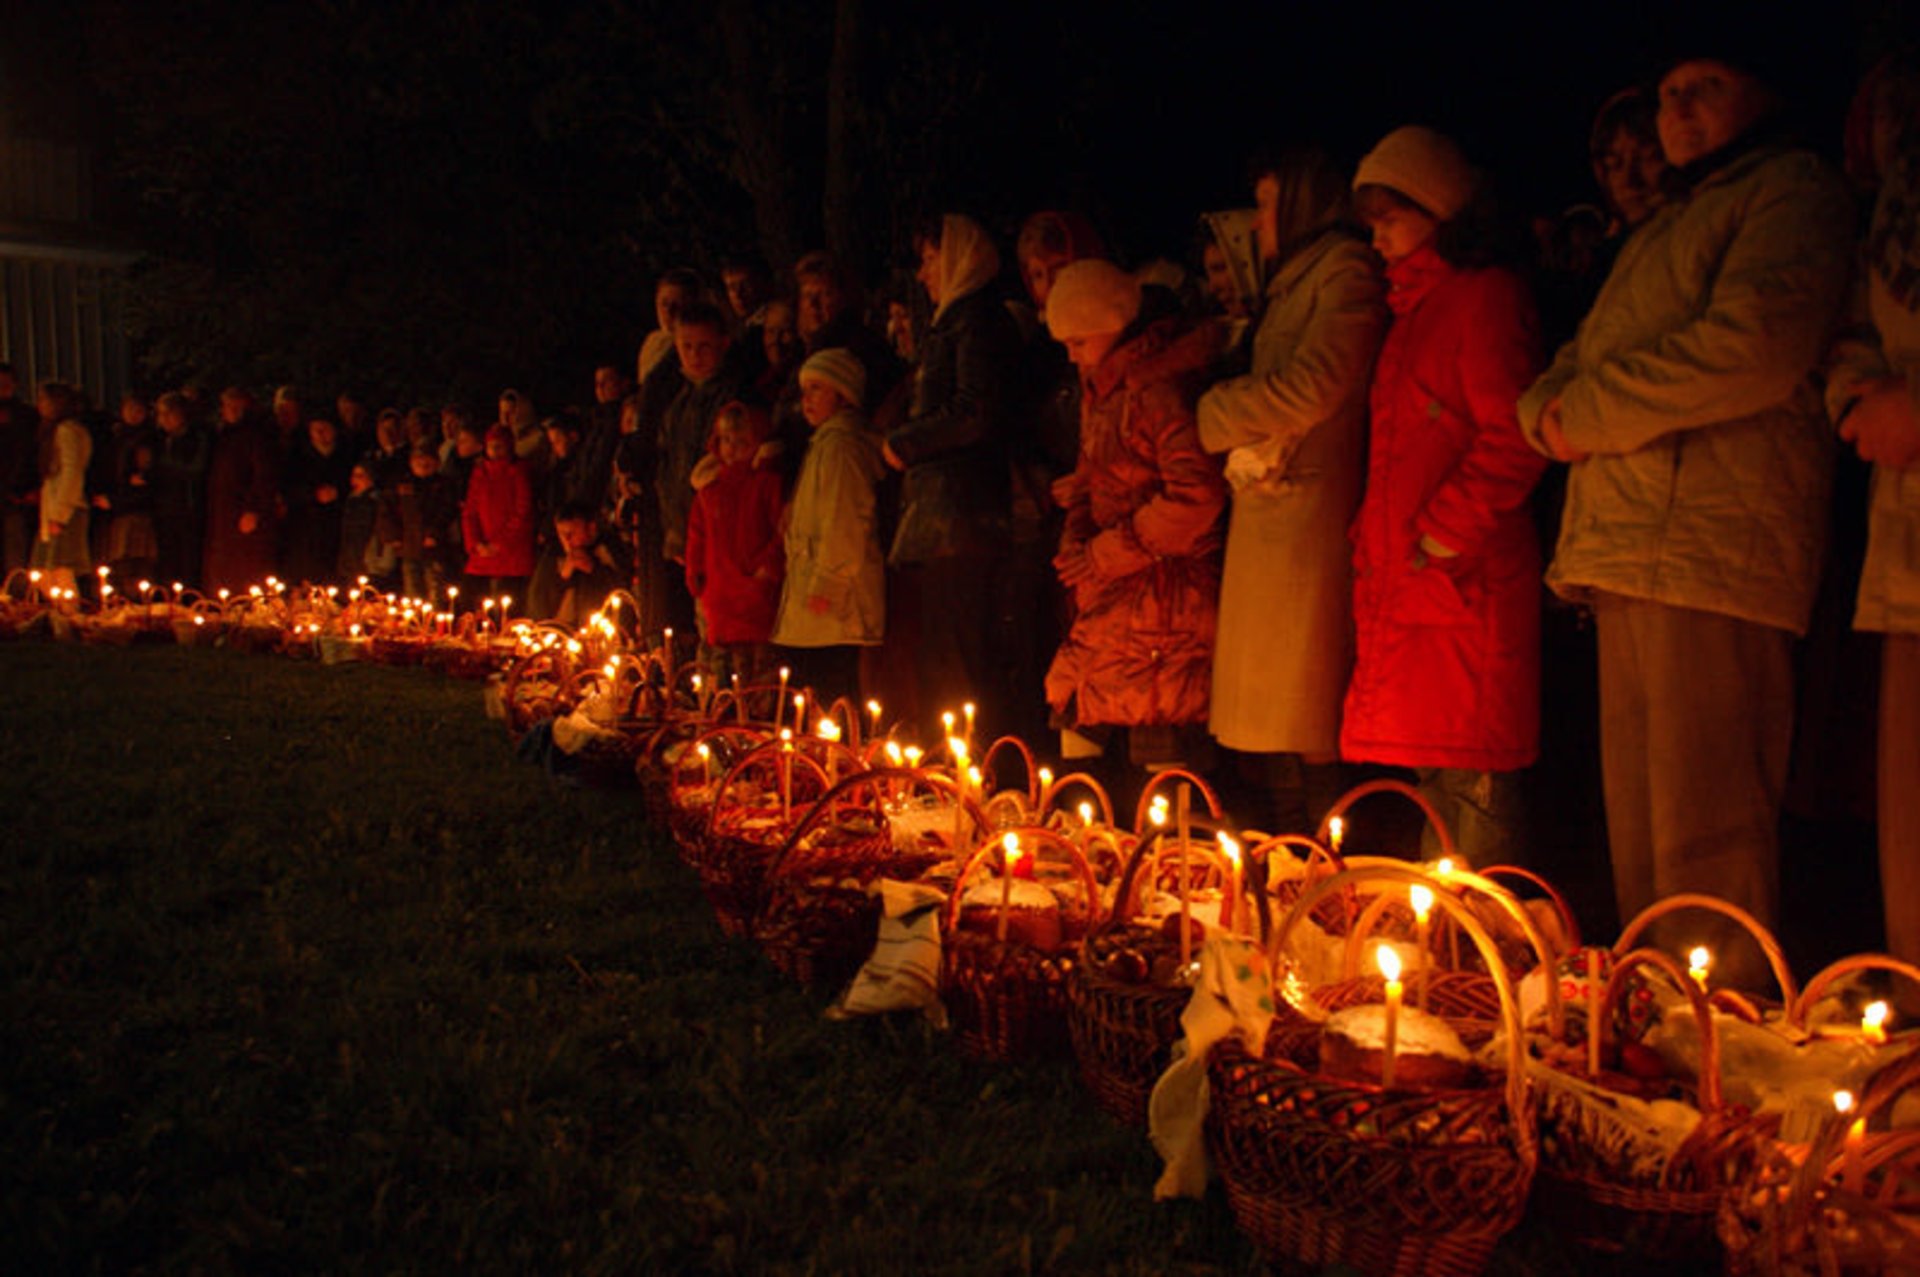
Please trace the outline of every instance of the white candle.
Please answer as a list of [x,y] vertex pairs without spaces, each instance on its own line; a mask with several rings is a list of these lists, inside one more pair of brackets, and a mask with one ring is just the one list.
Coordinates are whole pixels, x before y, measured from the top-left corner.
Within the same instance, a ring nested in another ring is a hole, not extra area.
[[1002,838],[1002,888],[1000,910],[997,928],[997,939],[1004,944],[1007,937],[1009,909],[1014,866],[1021,854],[1017,832],[1010,831]]
[[777,732],[780,728],[783,717],[788,683],[790,676],[790,667],[783,666],[778,670],[779,680],[779,690],[775,706],[774,728]]
[[781,747],[779,754],[779,778],[783,824],[791,821],[792,756],[794,749],[791,730],[783,728],[780,733]]
[[1228,895],[1229,906],[1223,917],[1223,923],[1230,923],[1241,932],[1246,931],[1246,927],[1240,923],[1242,871],[1241,849],[1237,842],[1223,830],[1217,834],[1217,840],[1230,865],[1230,883]]
[[1600,954],[1598,948],[1589,948],[1586,954],[1587,1010],[1587,1071],[1590,1078],[1598,1075],[1601,1063],[1601,1005],[1604,989],[1600,976]]
[[1430,916],[1434,901],[1432,890],[1423,884],[1414,884],[1410,889],[1410,901],[1416,918],[1416,947],[1418,951],[1420,964],[1416,987],[1416,1005],[1422,1010],[1426,1010],[1429,973],[1432,964],[1429,949]]
[[1178,878],[1181,924],[1181,964],[1183,972],[1191,963],[1189,852],[1189,787],[1183,783],[1176,790],[1176,824],[1179,858],[1179,873]]
[[1345,822],[1342,816],[1333,816],[1328,823],[1329,835],[1329,848],[1336,856],[1340,853],[1345,831]]
[[[1865,1138],[1865,1118],[1854,1118],[1850,1123],[1844,1137],[1842,1151],[1842,1188],[1857,1195],[1864,1188],[1865,1172],[1863,1149]],[[1855,1096],[1847,1089],[1834,1092],[1833,1101],[1836,1112],[1845,1117],[1855,1113],[1857,1106]]]
[[1382,1087],[1391,1087],[1393,1083],[1397,1046],[1398,1018],[1404,989],[1400,980],[1401,966],[1397,953],[1388,945],[1383,943],[1376,948],[1376,960],[1385,981],[1385,1015]]

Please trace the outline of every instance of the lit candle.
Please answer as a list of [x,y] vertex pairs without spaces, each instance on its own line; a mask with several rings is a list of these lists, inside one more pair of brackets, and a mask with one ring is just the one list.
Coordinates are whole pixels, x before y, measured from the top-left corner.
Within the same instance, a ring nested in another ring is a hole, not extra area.
[[1708,970],[1711,964],[1710,950],[1704,946],[1696,946],[1690,950],[1688,957],[1689,962],[1688,975],[1702,990],[1706,992]]
[[1886,1024],[1890,1015],[1890,1005],[1882,999],[1870,1003],[1864,1008],[1862,1018],[1862,1034],[1866,1041],[1875,1046],[1885,1045],[1887,1039]]
[[1014,866],[1021,853],[1017,832],[1010,831],[1002,838],[1002,887],[1000,911],[997,928],[997,939],[1004,944],[1007,937],[1008,921]]
[[1040,787],[1038,800],[1040,808],[1044,809],[1050,797],[1054,781],[1054,776],[1050,768],[1042,767],[1038,769],[1037,777]]
[[782,728],[780,732],[781,748],[779,755],[779,778],[783,823],[791,821],[791,777],[792,757],[794,749],[791,729]]
[[970,701],[963,704],[963,711],[965,726],[965,738],[971,748],[974,742],[974,731],[976,711],[975,704]]
[[1084,856],[1090,841],[1090,835],[1093,822],[1094,808],[1090,802],[1083,801],[1078,806],[1077,813],[1080,820],[1080,828],[1077,834],[1077,843]]
[[796,693],[792,699],[794,713],[793,718],[793,725],[796,731],[803,730],[803,725],[806,709],[807,701],[804,693]]
[[1228,897],[1228,908],[1223,915],[1223,924],[1238,924],[1241,905],[1242,866],[1240,846],[1227,832],[1221,831],[1216,834],[1218,842],[1230,865],[1230,881]]
[[879,737],[882,717],[882,705],[877,699],[870,699],[864,704],[872,722],[871,736]]
[[1342,816],[1333,816],[1328,823],[1330,849],[1336,856],[1340,853],[1345,831],[1345,822]]
[[819,721],[815,732],[822,740],[832,743],[838,743],[842,737],[842,729],[831,717],[822,717]]
[[[957,738],[949,736],[948,741],[949,752],[954,762],[954,773],[957,789],[954,814],[954,824],[952,845],[957,855],[962,846],[965,835],[965,801],[967,794],[968,770],[968,753],[965,743]],[[949,713],[942,717],[950,723],[953,716]]]
[[741,693],[741,681],[738,673],[732,673],[731,678],[731,685],[735,702],[736,720],[740,725],[745,725],[747,721],[747,713],[745,703]]
[[672,627],[665,627],[663,634],[663,655],[664,681],[670,694],[674,681],[674,648],[673,641],[674,633]]
[[1179,865],[1178,879],[1181,923],[1181,965],[1184,972],[1191,962],[1190,920],[1191,916],[1189,846],[1189,787],[1183,783],[1176,789],[1176,824]]
[[782,722],[787,692],[787,687],[790,676],[790,667],[783,666],[778,670],[779,680],[779,690],[775,705],[775,712],[774,729],[778,731]]
[[1424,1011],[1427,1006],[1427,994],[1431,961],[1429,946],[1430,915],[1434,902],[1433,891],[1423,884],[1414,884],[1410,889],[1410,901],[1415,914],[1416,926],[1416,946],[1418,950],[1420,963],[1416,988],[1416,1005]]
[[1398,1018],[1404,989],[1400,980],[1401,964],[1397,953],[1388,945],[1383,943],[1376,948],[1376,961],[1385,981],[1385,1013],[1382,1087],[1392,1087],[1397,1046]]
[[[1855,1117],[1850,1123],[1844,1137],[1842,1156],[1842,1186],[1847,1192],[1858,1193],[1864,1188],[1865,1170],[1863,1155],[1866,1128],[1865,1117]],[[1839,1090],[1833,1094],[1833,1103],[1836,1111],[1844,1118],[1856,1112],[1857,1106],[1856,1098],[1851,1091]]]
[[1601,1062],[1601,1006],[1604,990],[1600,977],[1600,951],[1591,947],[1586,951],[1585,964],[1586,969],[1587,1069],[1589,1077],[1597,1076]]
[[713,780],[712,773],[712,753],[708,744],[701,742],[696,747],[696,752],[703,764],[703,785],[711,786]]

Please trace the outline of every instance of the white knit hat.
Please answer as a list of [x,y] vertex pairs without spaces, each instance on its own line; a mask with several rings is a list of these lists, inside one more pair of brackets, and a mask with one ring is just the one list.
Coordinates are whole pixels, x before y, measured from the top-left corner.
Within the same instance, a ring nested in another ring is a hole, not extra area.
[[1055,277],[1047,300],[1046,321],[1052,337],[1057,341],[1123,331],[1137,317],[1141,303],[1141,287],[1137,279],[1110,262],[1098,259],[1083,259],[1065,266]]
[[1475,173],[1456,143],[1441,133],[1425,126],[1409,125],[1390,132],[1361,160],[1353,182],[1355,188],[1374,184],[1386,186],[1414,201],[1441,222],[1450,221],[1469,205],[1476,183]]
[[858,408],[863,404],[866,387],[866,372],[860,360],[848,349],[835,347],[819,351],[806,360],[799,373],[799,381],[803,387],[810,379],[823,382],[835,389],[850,404]]

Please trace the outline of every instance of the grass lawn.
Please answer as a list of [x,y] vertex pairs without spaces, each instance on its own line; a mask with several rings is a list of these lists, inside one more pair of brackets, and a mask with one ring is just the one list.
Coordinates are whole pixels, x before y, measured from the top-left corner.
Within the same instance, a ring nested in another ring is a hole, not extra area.
[[[821,998],[787,985],[749,945],[722,940],[687,873],[629,796],[561,789],[514,760],[502,729],[482,718],[478,688],[414,671],[307,665],[200,649],[102,650],[32,642],[0,645],[0,1131],[0,1268],[17,1272],[976,1272],[1243,1273],[1260,1269],[1219,1200],[1157,1207],[1149,1198],[1158,1163],[1144,1139],[1099,1117],[1065,1066],[1010,1069],[971,1064],[916,1022],[825,1023]],[[1503,1247],[1497,1272],[1576,1272],[1550,1240],[1525,1234]]]

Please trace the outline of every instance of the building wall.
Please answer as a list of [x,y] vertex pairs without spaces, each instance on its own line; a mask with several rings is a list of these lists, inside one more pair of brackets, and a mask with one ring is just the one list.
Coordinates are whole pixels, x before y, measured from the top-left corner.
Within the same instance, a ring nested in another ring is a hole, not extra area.
[[135,255],[107,244],[92,222],[92,179],[86,155],[79,148],[29,140],[0,139],[0,357],[12,362],[24,390],[50,378],[75,382],[97,406],[112,410],[131,384],[130,355],[124,327],[124,271]]

